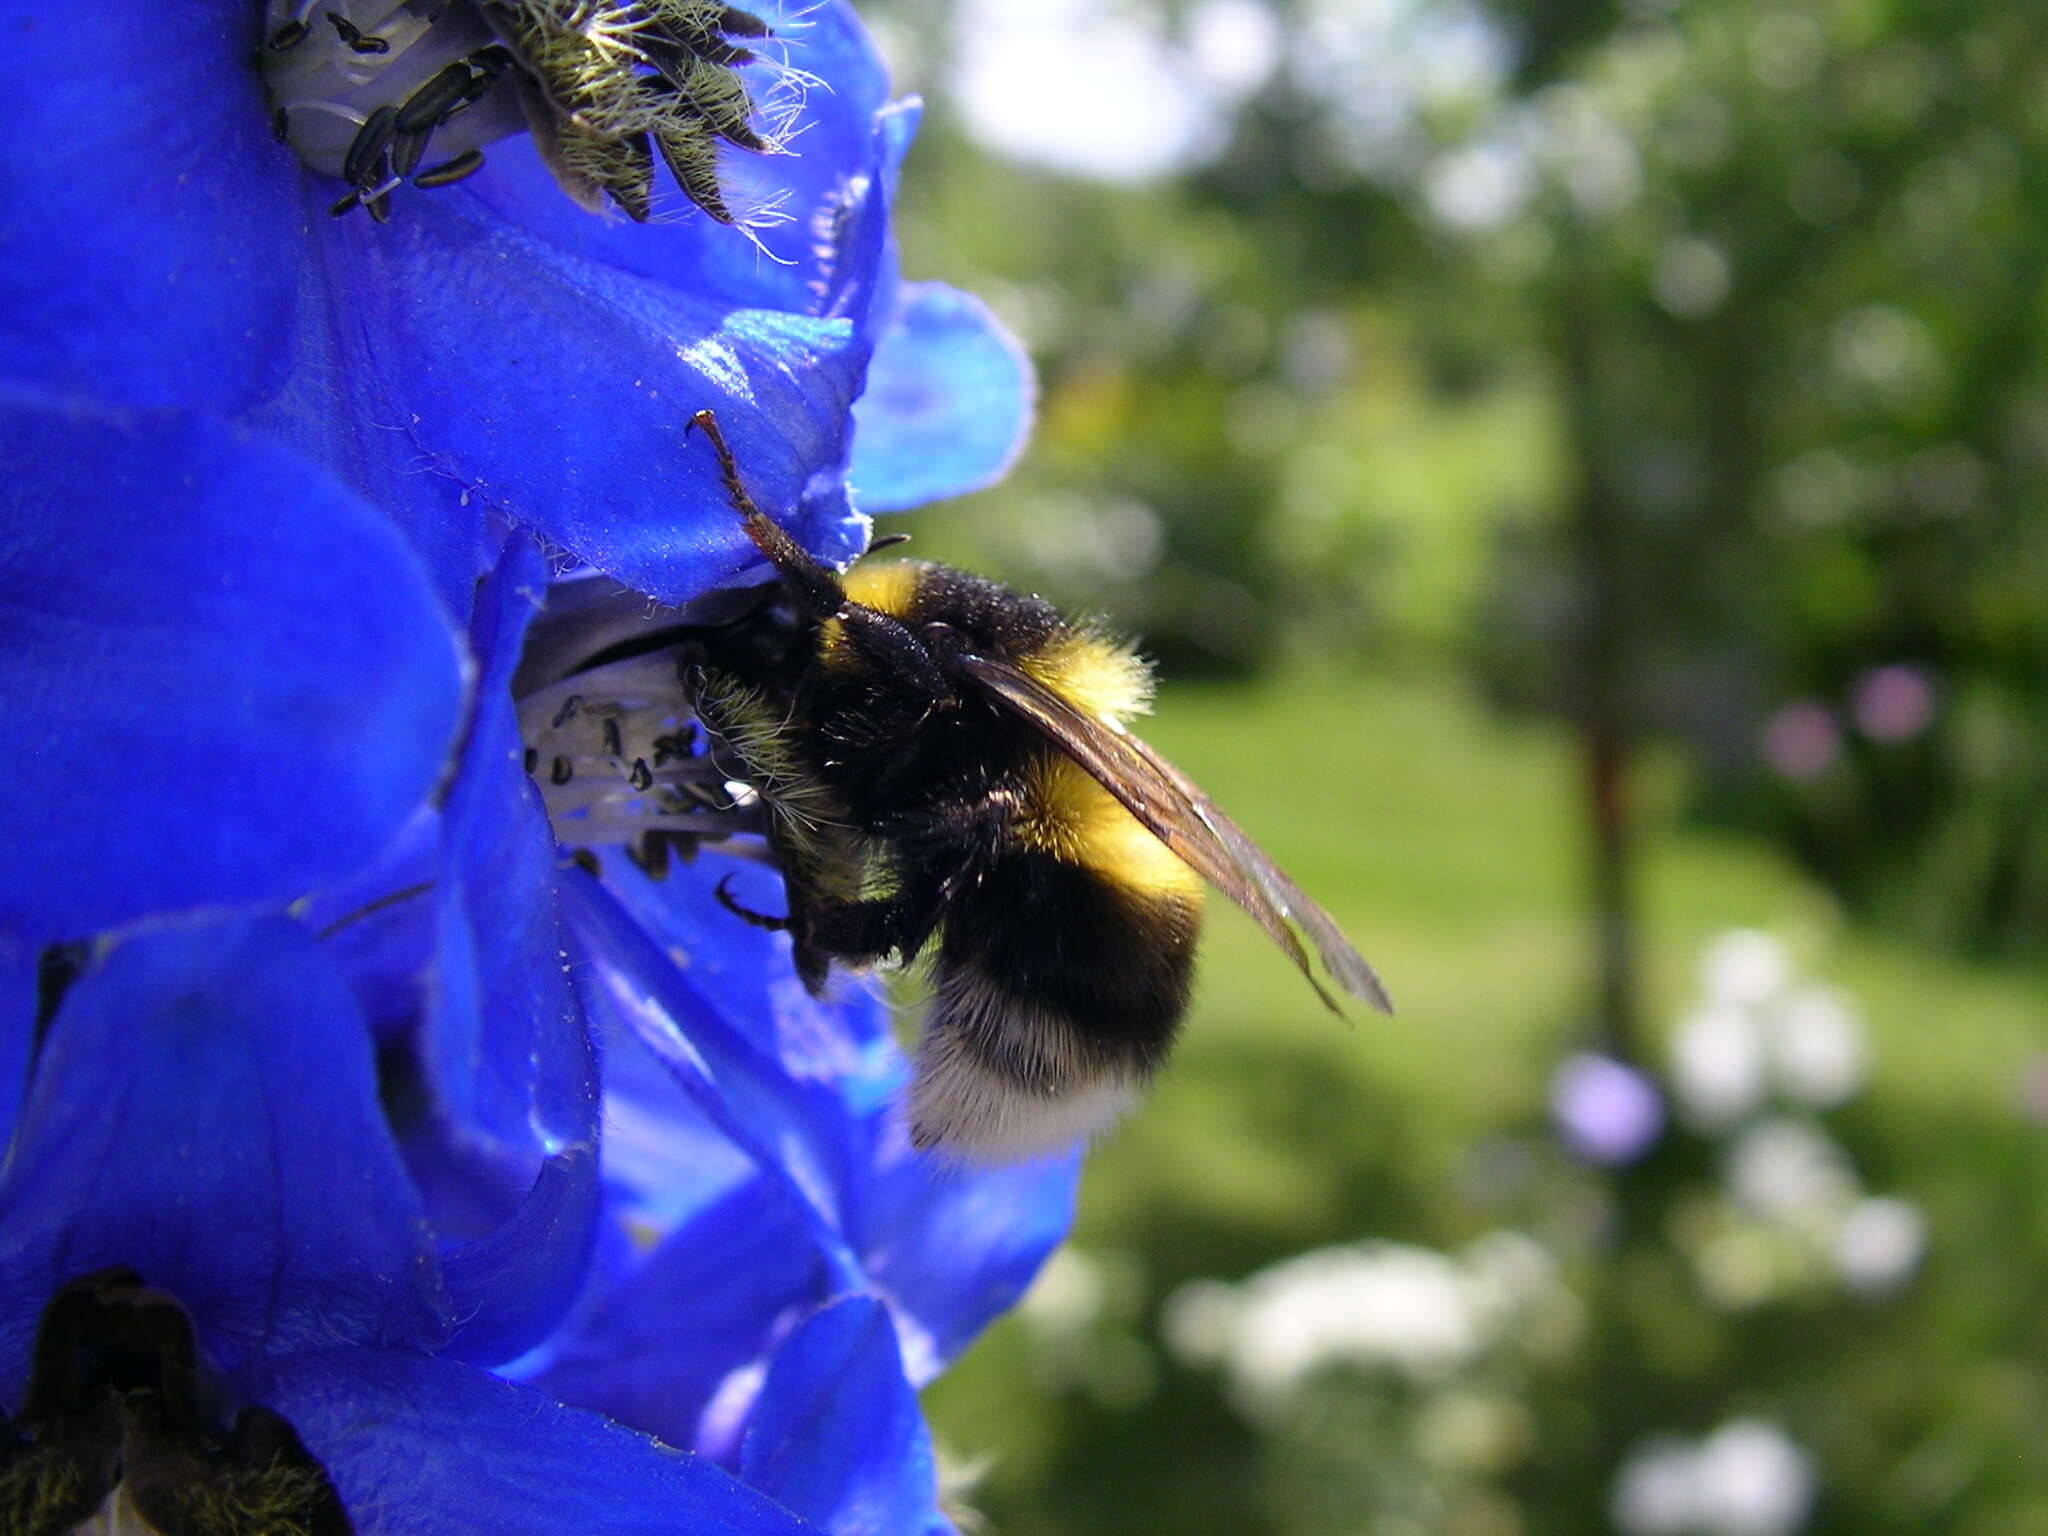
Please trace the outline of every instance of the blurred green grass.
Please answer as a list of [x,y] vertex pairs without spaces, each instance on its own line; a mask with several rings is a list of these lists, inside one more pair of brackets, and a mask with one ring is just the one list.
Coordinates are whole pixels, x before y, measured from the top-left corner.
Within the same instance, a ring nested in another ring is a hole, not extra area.
[[[1145,1107],[1090,1156],[1075,1242],[1140,1263],[1132,1323],[1183,1278],[1236,1276],[1302,1248],[1369,1235],[1454,1244],[1499,1219],[1470,1194],[1475,1150],[1491,1136],[1540,1126],[1549,1070],[1582,1040],[1590,992],[1572,742],[1554,725],[1501,721],[1445,670],[1354,676],[1326,668],[1248,684],[1168,685],[1146,736],[1204,785],[1336,918],[1387,979],[1401,1012],[1333,1020],[1249,920],[1215,899],[1187,1036]],[[2044,1325],[2037,1286],[1960,1257],[2000,1240],[2023,1274],[2039,1270],[2040,1218],[2012,1203],[2048,1169],[2019,1103],[2042,1012],[2038,969],[1976,967],[1843,928],[1825,896],[1765,844],[1686,825],[1681,762],[1652,756],[1636,777],[1647,1033],[1654,1043],[1689,1003],[1701,947],[1729,927],[1766,927],[1791,941],[1809,970],[1855,995],[1870,1025],[1871,1084],[1844,1115],[1851,1142],[1873,1183],[1923,1203],[1933,1223],[1933,1255],[1921,1286],[1930,1348],[1945,1351]],[[1118,1528],[1076,1506],[1108,1496],[1096,1473],[1062,1478],[1077,1430],[1115,1442],[1122,1419],[1061,1398],[1023,1319],[1009,1317],[927,1395],[935,1430],[950,1453],[993,1460],[981,1500],[1006,1536]],[[1177,1493],[1148,1477],[1146,1529],[1196,1529],[1202,1482],[1233,1463],[1232,1425],[1180,1407],[1177,1434],[1216,1434],[1205,1471],[1199,1444],[1183,1444]],[[1133,1407],[1160,1367],[1138,1361]],[[1127,1453],[1141,1463],[1148,1445],[1134,1425]]]

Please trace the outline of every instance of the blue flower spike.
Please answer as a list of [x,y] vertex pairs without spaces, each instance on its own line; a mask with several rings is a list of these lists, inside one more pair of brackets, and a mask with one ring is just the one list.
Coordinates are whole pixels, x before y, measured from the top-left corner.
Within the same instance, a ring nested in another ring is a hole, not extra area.
[[741,924],[715,894],[729,873],[745,906],[775,909],[774,873],[711,851],[661,881],[614,844],[567,859],[561,816],[590,816],[602,792],[551,778],[516,690],[568,570],[630,608],[694,602],[760,573],[712,458],[684,425],[712,409],[754,495],[816,556],[844,563],[866,547],[869,516],[978,487],[1004,471],[1031,415],[1030,367],[984,306],[939,285],[901,282],[889,214],[915,121],[844,0],[197,0],[179,9],[18,7],[0,19],[8,217],[0,234],[0,705],[25,728],[9,799],[22,836],[0,887],[0,1492],[0,1527],[56,1536],[92,1520],[182,1529],[196,1503],[240,1511],[222,1535],[944,1532],[916,1391],[1019,1294],[1071,1220],[1076,1159],[995,1171],[936,1165],[910,1151],[898,1099],[907,1073],[876,990],[853,980],[821,1002],[793,975],[786,938]]

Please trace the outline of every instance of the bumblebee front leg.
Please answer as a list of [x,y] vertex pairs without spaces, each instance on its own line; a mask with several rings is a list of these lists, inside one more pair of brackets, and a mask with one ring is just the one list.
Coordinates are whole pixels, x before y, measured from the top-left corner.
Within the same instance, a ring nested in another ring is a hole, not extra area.
[[841,626],[845,642],[872,664],[871,673],[917,704],[920,715],[955,703],[954,691],[938,661],[908,628],[891,616],[849,599],[835,570],[812,557],[756,505],[742,483],[734,457],[711,410],[698,411],[690,425],[704,432],[719,460],[722,481],[750,539],[778,571],[799,601],[817,618],[834,620]]
[[704,432],[719,460],[722,481],[750,539],[813,613],[821,617],[837,613],[848,604],[847,596],[836,572],[811,556],[755,504],[740,478],[736,461],[711,410],[697,411],[689,425]]

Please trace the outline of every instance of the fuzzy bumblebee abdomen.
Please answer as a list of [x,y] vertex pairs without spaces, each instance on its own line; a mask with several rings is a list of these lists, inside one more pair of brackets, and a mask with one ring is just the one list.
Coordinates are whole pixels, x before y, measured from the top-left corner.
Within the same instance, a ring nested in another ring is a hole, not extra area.
[[958,894],[944,922],[911,1106],[913,1139],[996,1156],[1017,1156],[1059,1146],[1102,1130],[1138,1095],[1169,1052],[1189,1002],[1203,890],[1200,880],[1070,760],[1050,753],[1028,767],[1015,847],[980,871],[971,888]]

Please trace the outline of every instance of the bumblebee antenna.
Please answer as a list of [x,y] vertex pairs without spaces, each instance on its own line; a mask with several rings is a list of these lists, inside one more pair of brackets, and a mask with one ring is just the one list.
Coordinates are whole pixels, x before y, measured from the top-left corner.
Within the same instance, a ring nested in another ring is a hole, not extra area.
[[703,431],[718,458],[722,481],[733,508],[740,515],[745,531],[760,553],[784,576],[813,611],[824,616],[841,611],[848,599],[835,571],[814,559],[756,505],[740,478],[735,458],[712,411],[704,408],[693,415],[688,427]]

